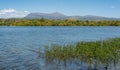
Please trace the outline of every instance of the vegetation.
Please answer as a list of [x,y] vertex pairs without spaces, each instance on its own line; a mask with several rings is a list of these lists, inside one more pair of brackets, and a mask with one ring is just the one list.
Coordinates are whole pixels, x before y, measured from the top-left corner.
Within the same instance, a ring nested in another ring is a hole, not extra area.
[[57,64],[61,64],[65,66],[68,64],[72,64],[69,62],[75,62],[76,60],[76,63],[86,63],[88,67],[88,70],[94,70],[92,69],[96,70],[100,70],[98,68],[100,67],[98,66],[103,66],[104,70],[108,70],[108,66],[109,68],[113,68],[114,66],[114,70],[120,70],[120,69],[117,69],[117,66],[119,62],[120,58],[120,38],[113,38],[115,39],[104,40],[106,41],[101,41],[85,42],[79,42],[74,45],[63,45],[65,46],[56,45],[46,46],[45,48],[45,52],[44,54],[46,59],[46,63],[56,62]]
[[89,20],[84,21],[80,20],[76,20],[75,18],[71,18],[64,20],[46,19],[43,18],[39,19],[16,19],[10,18],[12,19],[0,19],[0,26],[120,26],[120,21],[116,20],[110,20],[96,21],[87,21]]

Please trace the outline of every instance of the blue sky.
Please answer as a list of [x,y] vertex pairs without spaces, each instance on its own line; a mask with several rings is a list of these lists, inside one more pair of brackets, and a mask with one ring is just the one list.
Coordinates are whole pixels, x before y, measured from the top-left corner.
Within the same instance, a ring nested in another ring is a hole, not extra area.
[[22,17],[30,13],[31,12],[37,12],[46,13],[59,12],[69,16],[74,15],[78,15],[82,16],[87,15],[94,15],[98,16],[113,17],[120,18],[120,13],[119,15],[120,9],[120,0],[0,0],[0,17]]

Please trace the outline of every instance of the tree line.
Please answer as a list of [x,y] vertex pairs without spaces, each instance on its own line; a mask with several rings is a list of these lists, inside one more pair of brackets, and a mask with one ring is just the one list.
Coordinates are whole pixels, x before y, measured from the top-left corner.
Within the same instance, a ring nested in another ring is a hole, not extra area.
[[43,19],[45,18],[37,19],[16,19],[12,18],[10,19],[0,19],[0,26],[120,26],[120,21],[118,20],[99,20],[101,21],[97,20],[93,20],[95,21],[89,20],[78,20],[74,18],[64,19],[66,20],[54,19]]

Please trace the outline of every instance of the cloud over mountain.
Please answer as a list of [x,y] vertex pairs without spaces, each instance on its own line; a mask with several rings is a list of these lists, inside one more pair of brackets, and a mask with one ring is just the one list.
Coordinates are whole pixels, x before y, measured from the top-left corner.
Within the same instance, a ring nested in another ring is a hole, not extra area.
[[9,13],[16,12],[16,10],[14,9],[2,9],[4,10],[0,10],[0,15],[6,14]]
[[0,10],[0,18],[20,18],[25,16],[30,13],[27,11],[18,11],[14,9],[10,8],[8,9],[4,9]]

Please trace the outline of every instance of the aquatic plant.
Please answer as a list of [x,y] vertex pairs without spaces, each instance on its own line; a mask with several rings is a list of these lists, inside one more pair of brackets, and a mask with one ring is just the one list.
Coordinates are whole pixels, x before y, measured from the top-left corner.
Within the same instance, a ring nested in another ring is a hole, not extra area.
[[88,67],[88,70],[91,70],[93,68],[96,70],[99,68],[97,67],[101,65],[105,67],[103,68],[106,70],[108,70],[109,67],[114,67],[114,70],[117,70],[117,67],[116,66],[118,65],[120,58],[120,38],[112,38],[114,39],[109,39],[101,42],[101,41],[84,42],[79,42],[73,45],[69,44],[71,45],[56,45],[58,44],[54,45],[48,46],[45,48],[45,54],[46,62],[49,63],[54,62],[54,61],[58,63],[56,64],[63,64],[66,68],[66,64],[67,66],[68,62],[72,62],[74,60],[80,61],[80,63],[82,62],[87,63]]

